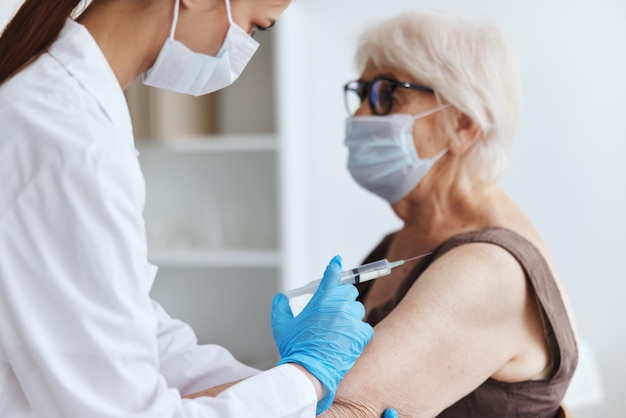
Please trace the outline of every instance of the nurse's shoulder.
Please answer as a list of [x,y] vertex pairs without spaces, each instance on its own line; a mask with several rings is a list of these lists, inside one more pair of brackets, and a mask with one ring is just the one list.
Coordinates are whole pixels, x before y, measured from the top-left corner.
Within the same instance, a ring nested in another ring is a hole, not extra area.
[[[67,165],[84,165],[85,169],[96,166],[99,161],[121,161],[123,167],[131,167],[133,172],[129,176],[136,176],[137,168],[136,156],[132,143],[132,129],[123,116],[128,113],[121,89],[116,85],[110,69],[99,51],[82,26],[69,21],[67,27],[75,33],[68,33],[65,29],[50,49],[0,86],[0,177],[4,179],[3,190],[0,194],[0,209],[10,207],[14,199],[36,178],[53,172],[59,175]],[[94,89],[112,90],[108,95],[117,98],[116,106],[109,106],[109,113],[101,98],[94,94]],[[93,67],[93,62],[100,60],[99,65]]]
[[0,126],[3,126],[0,147],[6,152],[8,147],[12,148],[16,147],[29,152],[37,164],[58,156],[63,149],[69,150],[84,145],[84,141],[76,142],[76,137],[82,136],[84,121],[79,115],[84,114],[88,106],[76,79],[67,76],[67,70],[46,52],[34,62],[0,86]]

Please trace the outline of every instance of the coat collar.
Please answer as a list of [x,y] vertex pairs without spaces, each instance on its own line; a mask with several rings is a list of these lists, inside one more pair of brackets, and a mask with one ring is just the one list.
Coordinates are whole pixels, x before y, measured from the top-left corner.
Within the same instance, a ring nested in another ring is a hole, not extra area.
[[129,132],[132,139],[132,126],[127,103],[122,90],[114,73],[104,55],[95,40],[84,26],[68,18],[57,39],[51,46],[48,52],[63,65],[72,76],[76,78],[85,90],[94,97],[110,121],[124,132]]

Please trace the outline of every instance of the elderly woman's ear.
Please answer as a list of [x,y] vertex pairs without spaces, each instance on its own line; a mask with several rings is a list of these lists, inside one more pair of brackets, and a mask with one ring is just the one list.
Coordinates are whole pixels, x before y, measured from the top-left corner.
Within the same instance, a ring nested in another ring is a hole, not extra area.
[[456,136],[456,140],[451,141],[449,148],[451,153],[460,155],[466,153],[482,135],[482,131],[479,125],[471,118],[467,115],[457,110],[457,114],[453,118]]

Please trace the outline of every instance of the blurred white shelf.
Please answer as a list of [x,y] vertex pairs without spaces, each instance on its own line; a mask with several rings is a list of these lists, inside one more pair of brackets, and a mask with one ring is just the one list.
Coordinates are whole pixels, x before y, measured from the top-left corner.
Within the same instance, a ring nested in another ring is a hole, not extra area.
[[136,146],[140,153],[149,152],[184,153],[207,153],[240,152],[275,151],[278,149],[278,141],[275,135],[209,135],[205,136],[200,136],[173,138],[166,140],[149,140],[137,141]]
[[280,266],[281,258],[278,250],[258,250],[254,249],[248,250],[215,250],[193,249],[185,249],[183,250],[160,250],[150,251],[149,256],[150,262],[160,267],[178,267],[185,268],[189,267],[228,268],[277,268]]

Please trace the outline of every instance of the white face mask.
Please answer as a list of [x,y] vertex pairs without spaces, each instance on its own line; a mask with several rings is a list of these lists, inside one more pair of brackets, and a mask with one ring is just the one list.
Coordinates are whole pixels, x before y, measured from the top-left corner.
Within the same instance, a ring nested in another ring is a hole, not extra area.
[[345,143],[349,150],[348,169],[357,183],[367,190],[378,195],[390,203],[394,203],[400,200],[416,187],[436,161],[447,152],[447,148],[443,150],[434,157],[429,159],[419,157],[414,146],[413,137],[413,125],[415,120],[451,106],[447,104],[416,115],[404,114],[393,114],[382,116],[360,116],[348,118],[346,122],[346,134]]
[[174,39],[175,28],[178,20],[179,0],[175,0],[174,15],[170,33],[153,66],[143,74],[143,83],[150,86],[171,90],[177,92],[198,96],[210,93],[228,86],[237,79],[260,44],[255,40],[233,21],[230,6],[230,1],[226,0],[226,8],[230,25],[227,35],[221,48],[215,57],[193,51],[180,42]]

